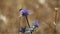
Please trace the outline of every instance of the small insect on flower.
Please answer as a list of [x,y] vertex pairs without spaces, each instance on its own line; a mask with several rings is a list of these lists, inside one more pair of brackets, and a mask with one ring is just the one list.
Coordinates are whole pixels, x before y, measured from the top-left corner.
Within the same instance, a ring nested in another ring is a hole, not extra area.
[[20,9],[20,17],[23,16],[27,16],[31,14],[30,10],[26,9],[22,9],[21,11]]
[[26,29],[26,27],[23,27],[20,32],[25,33]]
[[35,21],[34,26],[36,27],[40,26],[39,25],[38,21]]

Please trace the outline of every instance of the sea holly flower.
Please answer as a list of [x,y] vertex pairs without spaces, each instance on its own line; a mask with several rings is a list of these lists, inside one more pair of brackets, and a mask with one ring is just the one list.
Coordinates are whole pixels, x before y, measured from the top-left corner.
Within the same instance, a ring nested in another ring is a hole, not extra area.
[[36,28],[40,26],[39,25],[38,21],[35,21],[33,26],[30,27],[26,29],[26,27],[23,27],[20,32],[25,33],[25,32],[30,34],[35,31],[36,31]]
[[30,27],[30,25],[28,19],[28,15],[32,14],[31,13],[30,10],[26,9],[22,9],[18,11],[20,11],[20,16],[18,17],[25,16],[28,26]]
[[20,12],[20,16],[19,17],[23,16],[27,16],[31,14],[30,10],[26,9],[21,9]]
[[36,27],[40,26],[39,25],[38,21],[35,21],[34,26]]
[[20,31],[20,32],[25,33],[26,29],[26,27],[22,27]]

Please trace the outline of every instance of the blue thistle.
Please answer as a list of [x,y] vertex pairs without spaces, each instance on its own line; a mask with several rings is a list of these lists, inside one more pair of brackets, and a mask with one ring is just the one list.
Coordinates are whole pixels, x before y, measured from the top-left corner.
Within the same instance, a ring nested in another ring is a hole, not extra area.
[[27,9],[22,9],[20,12],[21,17],[22,16],[26,16],[30,15],[30,11]]
[[27,16],[31,14],[31,12],[27,9],[21,9],[20,12],[20,16],[25,16],[28,26],[30,27],[30,26]]
[[25,33],[26,29],[26,27],[23,27],[20,32]]
[[38,21],[35,21],[34,26],[36,27],[40,26],[39,25]]

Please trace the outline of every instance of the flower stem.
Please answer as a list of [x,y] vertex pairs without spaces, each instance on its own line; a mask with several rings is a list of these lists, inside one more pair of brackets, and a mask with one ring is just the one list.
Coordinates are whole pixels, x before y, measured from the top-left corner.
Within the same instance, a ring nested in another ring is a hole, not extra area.
[[[30,29],[30,25],[27,17],[26,15],[25,17],[27,21],[27,23]],[[32,34],[32,32],[30,33]]]
[[27,21],[27,23],[30,29],[30,25],[27,17],[26,15],[25,17]]

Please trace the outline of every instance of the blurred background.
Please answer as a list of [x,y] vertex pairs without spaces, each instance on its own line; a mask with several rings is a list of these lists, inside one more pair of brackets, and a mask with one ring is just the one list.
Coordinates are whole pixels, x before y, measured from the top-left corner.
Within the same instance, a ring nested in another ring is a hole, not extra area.
[[[32,13],[30,16],[28,16],[28,20],[29,20],[31,26],[34,23],[34,20],[38,20],[39,23],[40,25],[36,32],[33,32],[32,34],[60,34],[60,0],[0,0],[0,34],[23,34],[23,33],[19,32],[20,29],[21,29],[21,27],[25,27],[25,26],[28,27],[27,23],[26,23],[26,19],[24,17],[19,17],[20,14],[19,14],[19,9],[24,9],[24,8],[29,9]],[[25,34],[25,33],[24,34]]]

